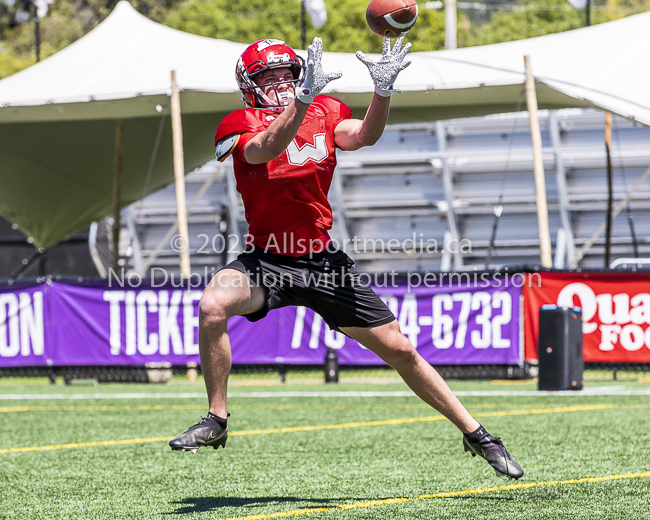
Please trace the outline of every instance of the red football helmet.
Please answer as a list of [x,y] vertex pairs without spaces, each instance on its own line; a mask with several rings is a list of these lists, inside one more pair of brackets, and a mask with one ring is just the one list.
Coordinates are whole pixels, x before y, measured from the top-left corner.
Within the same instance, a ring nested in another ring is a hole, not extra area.
[[[291,83],[295,88],[302,83],[306,67],[304,60],[293,51],[284,41],[272,39],[264,39],[256,42],[247,47],[238,60],[236,68],[236,78],[242,94],[242,100],[249,108],[269,108],[282,110],[293,100],[280,95],[276,87],[281,84]],[[287,66],[292,72],[293,80],[276,82],[271,84],[276,93],[276,102],[270,99],[255,82],[254,77],[264,71]]]

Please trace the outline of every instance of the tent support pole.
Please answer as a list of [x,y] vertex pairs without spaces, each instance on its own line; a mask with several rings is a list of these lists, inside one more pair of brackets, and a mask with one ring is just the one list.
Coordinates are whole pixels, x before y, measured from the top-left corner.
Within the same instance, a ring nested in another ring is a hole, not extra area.
[[176,80],[176,72],[172,70],[171,75],[172,86],[171,103],[171,111],[173,142],[173,157],[177,207],[177,216],[178,222],[179,238],[176,249],[180,251],[180,265],[181,277],[184,279],[189,279],[191,271],[190,260],[189,237],[186,204],[185,175],[182,128],[181,117],[180,94]]
[[113,217],[112,242],[113,246],[112,265],[114,272],[118,272],[119,252],[119,240],[121,224],[120,218],[121,204],[121,195],[122,181],[124,162],[124,121],[118,118],[115,123],[115,142],[114,161],[113,184],[112,198],[113,202]]
[[533,152],[533,162],[536,191],[538,224],[539,233],[541,265],[546,268],[552,268],[551,244],[548,217],[547,201],[544,169],[543,165],[541,133],[538,116],[538,106],[537,102],[534,77],[533,75],[529,56],[525,56],[524,60],[526,72],[526,91],[527,103],[530,119],[530,127]]
[[612,115],[610,112],[606,112],[605,117],[605,143],[606,153],[607,175],[608,196],[607,207],[606,231],[605,262],[605,269],[609,268],[611,258],[611,236],[612,220],[613,198],[613,179],[612,172],[611,149],[611,135]]

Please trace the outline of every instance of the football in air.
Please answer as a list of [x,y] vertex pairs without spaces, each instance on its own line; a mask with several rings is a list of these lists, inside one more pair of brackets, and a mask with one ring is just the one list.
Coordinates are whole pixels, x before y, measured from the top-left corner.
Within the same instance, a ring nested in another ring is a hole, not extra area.
[[371,30],[382,37],[395,38],[407,33],[413,26],[417,20],[418,12],[418,8],[416,0],[371,0],[367,7],[366,16],[367,23]]

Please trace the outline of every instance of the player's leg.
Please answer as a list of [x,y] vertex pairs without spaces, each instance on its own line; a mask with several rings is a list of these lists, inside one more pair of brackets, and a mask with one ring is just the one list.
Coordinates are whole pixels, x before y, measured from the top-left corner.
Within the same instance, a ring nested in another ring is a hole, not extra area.
[[463,432],[463,444],[466,452],[483,457],[493,468],[498,476],[504,476],[517,479],[523,476],[524,472],[514,458],[508,453],[500,439],[489,434],[469,413],[432,366],[423,359],[409,341],[401,332],[397,322],[393,321],[387,324],[369,328],[357,327],[341,327],[341,331],[374,352],[397,371],[413,391],[422,399],[445,416]]
[[212,446],[216,449],[220,446],[224,446],[227,438],[227,385],[231,364],[231,352],[227,326],[229,318],[235,315],[247,315],[262,309],[265,304],[265,290],[257,286],[251,286],[247,275],[234,269],[227,268],[218,272],[203,293],[199,306],[199,346],[201,361],[201,367],[208,395],[209,415],[170,442],[170,446],[175,450],[196,452],[201,446]]
[[226,397],[228,376],[231,368],[231,351],[227,325],[229,318],[235,315],[248,315],[264,307],[265,297],[265,290],[257,286],[250,286],[248,277],[243,273],[233,269],[226,268],[217,273],[203,293],[199,306],[199,346],[202,370],[208,396],[209,412],[221,417],[227,417]]
[[471,416],[435,369],[422,358],[410,342],[401,332],[397,320],[387,324],[371,328],[351,327],[341,328],[342,332],[359,342],[382,358],[385,362],[396,370],[408,385],[420,398],[445,416],[464,433],[471,433],[479,427],[479,423]]

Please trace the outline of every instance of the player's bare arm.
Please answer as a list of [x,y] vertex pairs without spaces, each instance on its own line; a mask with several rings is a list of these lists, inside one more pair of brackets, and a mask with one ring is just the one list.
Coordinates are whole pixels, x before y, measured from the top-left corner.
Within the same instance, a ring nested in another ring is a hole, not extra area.
[[389,115],[390,97],[383,97],[375,93],[373,99],[364,119],[363,120],[353,119],[348,119],[340,122],[335,129],[335,141],[337,146],[343,150],[349,151],[356,150],[365,146],[372,146],[377,142],[383,133]]
[[244,157],[249,164],[258,164],[265,163],[281,155],[295,137],[298,131],[308,109],[309,105],[295,99],[275,120],[266,131],[259,133],[248,142],[244,149]]
[[370,106],[363,121],[353,119],[342,121],[335,130],[335,141],[338,147],[344,150],[356,150],[364,146],[370,146],[376,143],[383,133],[388,118],[391,95],[402,92],[394,88],[394,84],[399,72],[403,70],[410,65],[410,60],[405,58],[411,47],[409,42],[402,49],[403,35],[396,42],[391,50],[390,38],[384,38],[382,57],[376,61],[369,58],[359,50],[356,55],[359,60],[367,66],[375,86],[375,92]]
[[[339,72],[325,73],[322,68],[322,40],[316,37],[308,48],[307,71],[303,82],[294,93],[293,86],[289,83],[281,83],[286,88],[292,91],[285,91],[285,95],[290,95],[295,98],[269,127],[266,131],[262,132],[249,141],[244,148],[244,157],[249,164],[259,164],[267,162],[281,155],[295,137],[311,103],[330,81],[340,78],[343,73]],[[262,75],[258,81],[258,85],[269,90],[264,94],[272,96],[282,94],[275,85],[282,81],[281,75],[289,73],[288,69],[277,68],[269,70]]]

